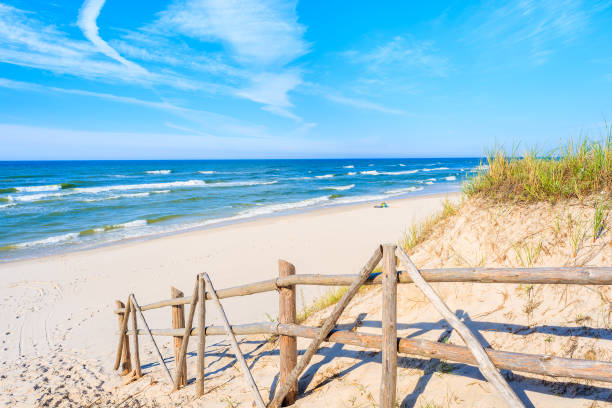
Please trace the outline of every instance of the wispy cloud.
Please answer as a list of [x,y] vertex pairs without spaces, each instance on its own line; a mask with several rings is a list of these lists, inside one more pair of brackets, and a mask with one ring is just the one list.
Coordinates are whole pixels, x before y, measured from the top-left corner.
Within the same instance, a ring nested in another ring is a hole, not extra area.
[[283,65],[308,52],[309,45],[302,39],[305,28],[297,22],[295,10],[296,1],[268,0],[181,0],[176,2],[160,14],[160,18],[152,27],[161,28],[204,41],[220,41],[227,46],[233,57],[243,63],[267,66],[274,65]]
[[476,10],[470,10],[470,17],[466,19],[463,29],[467,33],[466,39],[482,48],[500,52],[501,49],[505,54],[522,56],[526,54],[532,63],[538,65],[546,62],[559,46],[575,40],[577,36],[589,29],[592,18],[598,13],[610,6],[611,2],[590,2],[570,0],[523,0],[517,2],[501,3],[490,3]]
[[305,27],[297,22],[296,1],[270,0],[177,0],[164,11],[159,14],[159,18],[143,31],[155,35],[181,35],[193,38],[203,43],[218,42],[225,47],[224,61],[209,59],[203,63],[203,68],[213,70],[219,75],[225,74],[233,80],[235,88],[233,94],[263,105],[263,109],[272,113],[300,121],[299,117],[290,111],[292,107],[288,94],[302,82],[301,71],[286,66],[309,51],[309,45],[303,39]]
[[389,40],[378,44],[373,47],[359,50],[349,50],[343,54],[350,62],[362,65],[369,73],[382,77],[396,77],[401,74],[408,75],[418,74],[437,77],[444,77],[448,75],[450,68],[448,59],[438,53],[432,41],[418,41],[408,36],[396,36]]
[[367,100],[357,98],[353,98],[331,93],[327,93],[322,95],[327,99],[334,102],[353,107],[360,109],[364,109],[369,110],[390,114],[397,115],[403,115],[407,113],[397,109],[389,108]]
[[[196,83],[169,72],[161,74],[147,72],[133,64],[125,64],[115,59],[109,60],[107,55],[100,52],[99,44],[70,38],[66,33],[60,31],[54,26],[46,24],[35,18],[31,13],[9,6],[0,4],[0,62],[40,69],[60,74],[66,74],[84,78],[109,82],[118,80],[126,82],[145,84],[163,84],[182,89],[193,89],[199,87]],[[91,31],[91,21],[86,19],[85,27]]]
[[146,70],[134,63],[125,59],[105,41],[100,37],[98,27],[96,21],[105,2],[105,0],[85,0],[80,11],[78,19],[78,25],[87,39],[101,52],[105,55],[119,62],[129,68],[141,72],[145,72]]

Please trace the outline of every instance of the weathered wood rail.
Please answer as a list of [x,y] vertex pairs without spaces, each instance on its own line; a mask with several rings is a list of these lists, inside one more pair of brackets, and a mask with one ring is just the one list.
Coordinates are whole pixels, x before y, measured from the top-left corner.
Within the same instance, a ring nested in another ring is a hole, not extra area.
[[[359,274],[337,275],[296,275],[294,266],[285,261],[279,260],[279,278],[218,290],[212,289],[212,284],[206,274],[198,275],[192,296],[186,297],[173,288],[173,298],[140,306],[131,293],[125,306],[119,300],[115,311],[119,316],[119,336],[115,366],[126,376],[134,365],[132,375],[135,380],[141,376],[138,336],[147,335],[153,342],[159,359],[175,389],[185,386],[187,378],[186,354],[189,337],[198,337],[198,356],[196,382],[196,396],[204,395],[204,375],[205,337],[213,335],[228,335],[231,341],[235,335],[279,335],[280,374],[276,394],[267,407],[293,404],[297,397],[297,379],[322,342],[334,342],[366,348],[382,350],[382,363],[380,407],[391,408],[395,403],[398,353],[478,366],[509,407],[524,406],[497,370],[504,369],[554,377],[572,378],[612,383],[612,362],[563,358],[546,355],[511,352],[482,348],[475,340],[471,332],[454,316],[427,282],[447,282],[612,285],[612,267],[486,268],[416,269],[404,251],[391,244],[378,247]],[[397,337],[397,284],[416,284],[450,324],[460,332],[468,347],[423,340]],[[279,322],[272,322],[232,325],[225,319],[224,326],[205,326],[206,299],[216,302],[224,316],[219,299],[241,296],[270,291],[279,291]],[[383,296],[382,311],[382,335],[359,333],[335,328],[336,320],[361,285],[382,285]],[[298,325],[296,321],[296,285],[351,286],[321,328]],[[172,310],[172,329],[150,329],[142,312],[169,306]],[[174,336],[175,352],[175,378],[171,375],[154,340],[154,336]],[[297,337],[314,339],[303,359],[297,363]],[[242,368],[257,405],[261,407],[263,403],[253,379],[245,363]],[[397,259],[396,252],[407,269],[396,271]],[[382,274],[372,272],[382,258]],[[236,358],[244,360],[238,346],[234,344]],[[141,317],[145,329],[137,327],[136,315]],[[185,324],[184,307],[190,304],[188,320]],[[198,307],[197,327],[192,326]],[[128,337],[132,336],[132,354]],[[132,326],[129,330],[130,313]]]

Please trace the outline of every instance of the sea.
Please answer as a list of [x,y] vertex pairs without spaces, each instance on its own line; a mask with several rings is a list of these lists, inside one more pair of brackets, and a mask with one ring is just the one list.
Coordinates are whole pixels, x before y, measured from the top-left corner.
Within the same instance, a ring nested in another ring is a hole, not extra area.
[[248,220],[322,208],[360,203],[379,203],[390,199],[447,192],[460,191],[462,182],[479,170],[481,158],[411,158],[404,159],[244,160],[126,161],[62,161],[0,162],[0,262],[35,257],[105,245],[129,239],[140,239],[192,229],[211,227]]

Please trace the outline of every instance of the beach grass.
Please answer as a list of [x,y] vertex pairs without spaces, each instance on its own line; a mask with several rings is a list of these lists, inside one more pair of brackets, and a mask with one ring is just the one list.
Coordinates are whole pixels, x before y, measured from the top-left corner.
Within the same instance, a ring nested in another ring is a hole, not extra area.
[[442,211],[432,215],[420,223],[414,223],[405,231],[403,239],[400,240],[399,245],[407,251],[412,249],[427,238],[438,223],[443,220],[458,213],[460,203],[456,203],[446,199],[443,203]]
[[463,191],[469,197],[483,197],[499,202],[533,202],[542,201],[551,202],[571,198],[583,199],[597,193],[611,194],[612,190],[612,127],[606,127],[605,135],[599,140],[589,140],[584,138],[576,142],[571,141],[549,153],[543,154],[535,150],[531,150],[520,156],[513,151],[510,155],[502,148],[493,149],[486,157],[487,166],[482,166],[478,174],[464,182]]

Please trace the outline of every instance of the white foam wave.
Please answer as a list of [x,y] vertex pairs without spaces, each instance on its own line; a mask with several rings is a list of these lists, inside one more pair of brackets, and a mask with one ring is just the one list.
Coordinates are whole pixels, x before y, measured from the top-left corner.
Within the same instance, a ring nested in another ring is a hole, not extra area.
[[421,170],[427,172],[432,171],[447,170],[450,168],[446,167],[440,167],[436,168],[425,168]]
[[413,174],[419,171],[417,170],[410,170],[394,172],[388,172],[382,171],[372,170],[370,171],[361,171],[360,174],[365,175],[400,175]]
[[330,198],[328,195],[319,197],[308,199],[302,201],[286,203],[275,204],[264,206],[258,208],[246,210],[239,213],[237,217],[241,217],[245,218],[269,214],[312,206],[323,203],[329,200]]
[[37,192],[52,191],[56,191],[61,189],[61,185],[57,184],[53,184],[55,185],[32,186],[16,187],[14,188],[19,192]]
[[318,189],[320,190],[330,190],[343,191],[351,189],[355,187],[355,184],[349,184],[351,185],[341,186],[332,186],[322,187]]
[[355,172],[348,172],[347,175],[352,176],[358,174]]
[[29,194],[31,195],[14,196],[10,195],[6,198],[10,201],[28,202],[39,201],[49,198],[65,196],[68,193],[42,193],[40,194]]
[[446,179],[444,180],[452,181],[456,180],[456,177],[454,176],[449,176],[444,178]]
[[354,167],[354,165],[346,165],[348,166],[343,166],[343,168],[349,169],[353,169]]
[[414,192],[423,190],[423,187],[415,187],[414,186],[405,188],[391,190],[384,192],[387,194],[395,195],[400,194],[411,192]]
[[171,190],[156,190],[151,192],[131,193],[113,195],[105,197],[97,198],[85,198],[80,201],[87,202],[95,202],[107,200],[111,200],[125,198],[131,198],[146,197],[152,194],[165,194],[171,192]]
[[143,219],[138,219],[136,220],[124,223],[114,225],[111,227],[112,229],[119,228],[130,228],[139,227],[147,225],[147,221]]
[[363,202],[381,200],[388,198],[388,196],[386,195],[366,195],[364,196],[360,196],[346,197],[338,199],[332,200],[336,204],[349,204]]
[[17,205],[14,203],[7,203],[9,204],[4,204],[0,205],[0,208],[4,208],[11,207]]
[[154,175],[163,174],[170,174],[171,172],[171,170],[167,170],[163,169],[165,170],[154,170],[146,171],[147,174],[156,174]]
[[203,187],[207,185],[203,180],[190,180],[188,181],[182,181],[159,183],[134,184],[122,185],[111,185],[96,187],[77,188],[73,190],[78,193],[88,193],[93,194],[110,191],[121,190],[150,189],[160,189],[178,187]]
[[199,174],[205,174],[207,175],[216,173],[214,172],[216,171],[209,170],[207,171],[198,171]]
[[318,179],[323,179],[330,178],[334,177],[334,174],[327,174],[325,175],[319,175],[314,177]]
[[433,185],[435,183],[432,181],[426,181],[425,184],[429,185]]
[[68,233],[63,235],[53,236],[39,240],[27,242],[16,244],[16,246],[20,248],[24,248],[36,246],[57,244],[58,243],[68,241],[77,238],[79,234],[77,233]]
[[399,164],[400,167],[405,167],[405,164]]

